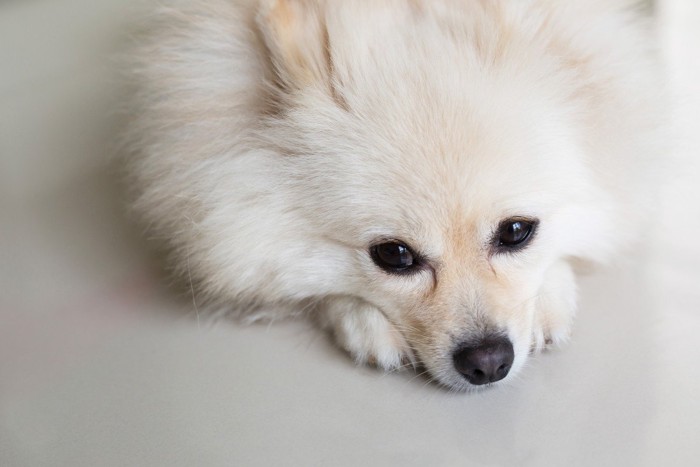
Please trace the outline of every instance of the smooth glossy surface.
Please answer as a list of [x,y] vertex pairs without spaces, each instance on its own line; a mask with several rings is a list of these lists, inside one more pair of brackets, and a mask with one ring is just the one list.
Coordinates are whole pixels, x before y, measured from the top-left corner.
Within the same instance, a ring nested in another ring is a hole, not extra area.
[[700,244],[683,240],[685,231],[700,231],[700,129],[697,116],[700,112],[700,3],[694,0],[662,1],[663,38],[675,89],[689,123],[672,137],[681,149],[667,156],[675,183],[660,194],[663,207],[647,247],[636,250],[618,265],[581,281],[581,306],[570,345],[533,359],[515,380],[505,386],[469,395],[449,393],[410,371],[386,375],[368,368],[358,368],[323,335],[302,322],[243,326],[224,321],[212,325],[197,315],[197,301],[166,290],[158,267],[122,215],[113,175],[105,168],[105,137],[113,131],[111,85],[103,70],[128,5],[122,0],[37,0],[0,3],[0,340],[0,466],[124,466],[423,465],[606,466],[694,466],[700,464]]
[[375,263],[381,268],[390,271],[395,271],[400,272],[410,268],[414,265],[414,256],[408,247],[401,243],[391,242],[378,245],[371,248],[372,257]]
[[508,248],[519,247],[529,240],[535,227],[535,222],[523,220],[507,220],[499,226],[498,237],[498,246]]

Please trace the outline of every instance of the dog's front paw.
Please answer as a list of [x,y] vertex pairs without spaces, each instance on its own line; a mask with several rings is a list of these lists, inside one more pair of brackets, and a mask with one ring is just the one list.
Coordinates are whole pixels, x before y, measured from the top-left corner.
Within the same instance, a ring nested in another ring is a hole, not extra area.
[[571,333],[571,318],[573,314],[569,309],[546,308],[548,309],[540,309],[534,323],[532,337],[532,352],[534,353],[560,346],[569,340]]
[[378,309],[358,299],[344,298],[336,298],[323,310],[322,322],[333,334],[338,344],[347,351],[358,364],[366,364],[379,367],[385,370],[395,370],[413,361],[412,354],[410,348],[401,334],[386,318]]
[[545,284],[539,294],[534,318],[532,334],[532,352],[537,352],[562,345],[569,340],[576,307],[576,287],[574,274],[570,266],[566,263],[560,263],[551,268],[548,272]]

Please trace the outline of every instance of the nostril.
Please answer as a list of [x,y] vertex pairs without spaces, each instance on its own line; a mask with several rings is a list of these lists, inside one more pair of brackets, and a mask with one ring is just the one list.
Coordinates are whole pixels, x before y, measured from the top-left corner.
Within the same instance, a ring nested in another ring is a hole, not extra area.
[[506,377],[511,367],[514,356],[513,348],[510,340],[503,336],[497,336],[484,339],[476,345],[463,347],[454,354],[454,363],[455,367],[471,384],[480,385],[498,381]]

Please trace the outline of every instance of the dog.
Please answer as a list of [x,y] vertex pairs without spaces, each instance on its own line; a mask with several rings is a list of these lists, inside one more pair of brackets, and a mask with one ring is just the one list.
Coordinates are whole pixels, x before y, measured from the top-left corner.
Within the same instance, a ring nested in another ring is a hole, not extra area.
[[646,22],[634,2],[618,0],[247,0],[193,0],[167,3],[150,16],[126,67],[130,79],[129,124],[125,137],[133,208],[151,236],[166,243],[175,272],[190,281],[200,303],[236,311],[251,318],[308,313],[359,363],[390,370],[419,365],[439,384],[456,391],[476,390],[513,379],[531,354],[568,340],[576,307],[576,265],[607,262],[639,235],[649,200],[649,166],[657,154],[660,81]]

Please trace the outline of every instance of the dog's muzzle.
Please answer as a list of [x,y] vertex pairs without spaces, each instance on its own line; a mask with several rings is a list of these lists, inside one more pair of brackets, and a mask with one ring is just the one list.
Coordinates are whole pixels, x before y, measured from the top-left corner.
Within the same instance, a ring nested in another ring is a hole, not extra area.
[[475,346],[462,347],[453,354],[454,364],[457,371],[465,377],[470,384],[477,385],[482,385],[495,382],[504,379],[511,368],[514,357],[514,352],[512,344],[508,338],[504,336],[484,338]]

